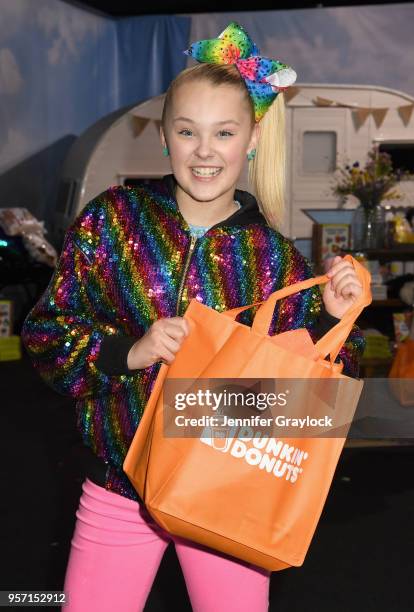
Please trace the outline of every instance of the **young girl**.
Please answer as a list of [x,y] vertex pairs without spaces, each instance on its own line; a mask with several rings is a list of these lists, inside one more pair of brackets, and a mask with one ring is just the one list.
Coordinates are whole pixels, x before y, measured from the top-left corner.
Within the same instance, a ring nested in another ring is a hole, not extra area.
[[[168,88],[162,119],[161,138],[164,154],[170,157],[172,173],[162,179],[143,182],[133,189],[114,185],[87,204],[67,232],[58,265],[46,291],[25,320],[21,337],[39,373],[52,388],[76,398],[77,423],[83,439],[87,477],[83,485],[64,587],[70,602],[64,607],[71,612],[142,611],[166,546],[173,540],[194,611],[199,612],[267,611],[270,572],[167,533],[151,519],[121,467],[148,399],[162,361],[171,364],[189,330],[183,315],[190,300],[194,298],[220,311],[266,299],[274,290],[313,276],[309,263],[277,229],[283,214],[284,128],[284,104],[280,91],[294,81],[295,73],[286,65],[261,57],[243,28],[232,22],[217,40],[196,42],[189,51],[200,63],[180,73]],[[315,341],[337,322],[362,291],[351,265],[338,256],[329,273],[332,280],[324,287],[323,300],[317,287],[306,290],[280,301],[276,307],[269,334],[306,326]],[[356,326],[339,353],[346,374],[356,376],[364,339]],[[255,196],[235,188],[247,157]],[[238,321],[251,325],[253,309],[239,315]]]

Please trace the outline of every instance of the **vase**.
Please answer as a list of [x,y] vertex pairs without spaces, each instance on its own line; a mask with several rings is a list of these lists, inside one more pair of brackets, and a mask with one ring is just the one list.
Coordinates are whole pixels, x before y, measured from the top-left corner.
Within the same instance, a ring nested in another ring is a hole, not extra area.
[[352,250],[379,249],[384,248],[385,238],[385,210],[380,203],[374,205],[370,204],[361,203],[355,210],[352,221],[351,231],[352,239]]

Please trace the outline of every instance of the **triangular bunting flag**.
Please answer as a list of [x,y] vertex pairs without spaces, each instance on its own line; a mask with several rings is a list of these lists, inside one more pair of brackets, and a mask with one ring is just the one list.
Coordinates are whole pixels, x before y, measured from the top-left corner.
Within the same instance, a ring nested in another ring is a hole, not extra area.
[[387,113],[389,109],[390,108],[377,108],[371,110],[371,113],[374,118],[375,123],[377,128],[379,128],[382,124]]
[[352,110],[352,115],[354,123],[356,129],[359,129],[364,123],[366,119],[371,112],[371,108],[360,108]]
[[285,101],[285,103],[287,103],[295,97],[300,91],[300,87],[291,86],[283,92],[283,96]]
[[407,105],[401,106],[397,108],[399,114],[405,126],[409,123],[412,114],[414,109],[414,104],[411,104]]
[[138,137],[142,133],[149,121],[149,119],[133,115],[132,118],[132,124],[135,138],[136,137]]

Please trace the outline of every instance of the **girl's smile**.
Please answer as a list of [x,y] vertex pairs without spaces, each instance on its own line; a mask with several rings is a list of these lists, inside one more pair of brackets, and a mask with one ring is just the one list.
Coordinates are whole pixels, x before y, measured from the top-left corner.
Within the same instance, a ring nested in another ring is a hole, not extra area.
[[202,166],[198,166],[191,168],[192,173],[198,180],[207,181],[211,180],[219,175],[223,168],[217,167]]

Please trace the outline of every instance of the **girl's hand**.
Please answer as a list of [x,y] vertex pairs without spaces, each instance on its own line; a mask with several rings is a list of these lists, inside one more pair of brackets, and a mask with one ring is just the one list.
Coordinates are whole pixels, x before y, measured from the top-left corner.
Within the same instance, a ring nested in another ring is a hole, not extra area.
[[169,365],[171,364],[184,339],[189,334],[189,324],[187,320],[182,317],[160,318],[152,324],[143,337],[138,340],[131,348],[128,354],[127,363],[129,369],[142,369],[150,366],[160,360]]
[[339,256],[335,256],[331,266],[327,273],[331,280],[326,283],[323,293],[323,300],[326,309],[331,315],[341,319],[349,308],[362,293],[362,286],[357,276],[351,263]]

